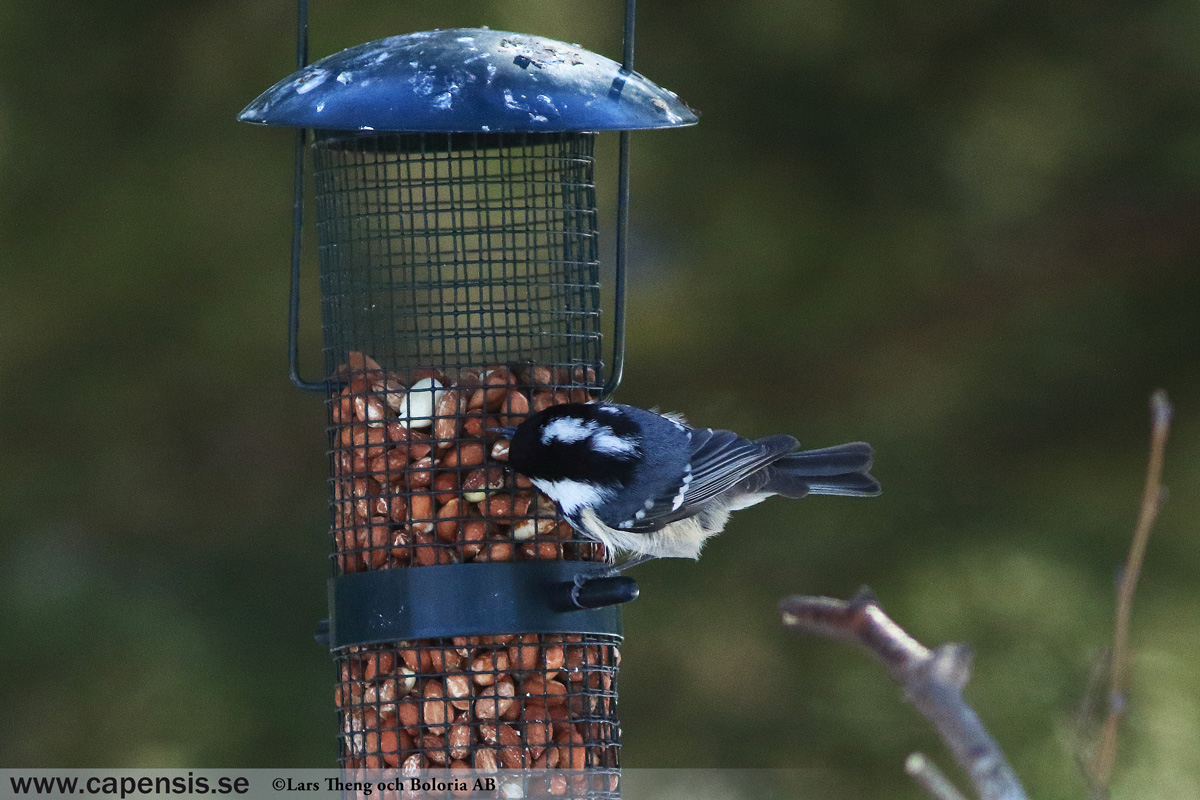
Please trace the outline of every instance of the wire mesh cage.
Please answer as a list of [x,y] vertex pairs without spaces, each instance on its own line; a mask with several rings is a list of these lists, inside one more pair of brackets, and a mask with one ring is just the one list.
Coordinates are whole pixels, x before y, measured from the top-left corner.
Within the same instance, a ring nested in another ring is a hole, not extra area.
[[[528,481],[503,469],[507,441],[496,431],[554,403],[586,401],[600,391],[600,305],[592,134],[500,134],[323,135],[313,144],[330,398],[332,518],[336,572],[523,560],[603,560],[600,545],[575,540],[572,529]],[[616,637],[575,634],[495,634],[349,648],[338,653],[339,681],[336,694],[343,723],[341,758],[346,766],[497,769],[616,767]]]
[[[349,351],[361,345],[376,347],[373,357],[395,367],[453,369],[521,361],[563,369],[600,367],[600,294],[593,156],[595,135],[578,133],[428,134],[320,137],[314,146],[321,252],[327,364],[331,370],[346,362]],[[540,377],[525,389],[555,387],[555,375]],[[597,389],[579,372],[574,385]]]
[[[329,639],[336,664],[340,762],[346,770],[548,771],[543,784],[522,784],[520,795],[614,796],[620,744],[617,704],[619,615],[614,608],[556,606],[552,589],[603,571],[604,548],[580,537],[528,480],[506,468],[506,429],[555,404],[589,401],[605,392],[594,161],[595,131],[691,125],[696,117],[671,94],[610,60],[561,42],[483,29],[457,29],[391,37],[334,54],[276,84],[240,115],[246,121],[316,129],[312,140],[325,350],[333,559]],[[628,151],[623,137],[621,175],[626,175]]]

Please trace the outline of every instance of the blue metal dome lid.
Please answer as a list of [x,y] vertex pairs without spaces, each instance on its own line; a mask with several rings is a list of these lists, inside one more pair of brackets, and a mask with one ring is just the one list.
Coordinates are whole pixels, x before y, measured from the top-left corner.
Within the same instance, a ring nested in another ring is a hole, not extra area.
[[355,46],[321,59],[272,86],[239,114],[240,121],[260,124],[332,130],[431,132],[537,132],[626,130],[680,127],[698,123],[698,116],[673,94],[634,72],[624,72],[616,62],[575,45],[541,37],[481,28],[458,28],[398,35]]

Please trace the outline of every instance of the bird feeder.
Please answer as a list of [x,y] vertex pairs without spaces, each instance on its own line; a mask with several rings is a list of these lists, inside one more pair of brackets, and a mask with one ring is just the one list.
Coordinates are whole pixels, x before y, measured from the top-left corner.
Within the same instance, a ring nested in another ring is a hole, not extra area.
[[[560,41],[486,29],[438,30],[391,37],[347,49],[302,68],[264,93],[240,114],[241,121],[298,128],[314,172],[325,362],[324,381],[304,382],[296,371],[297,276],[303,159],[298,153],[291,331],[293,381],[327,394],[333,567],[326,637],[336,663],[341,765],[348,769],[580,770],[585,783],[547,783],[548,792],[605,796],[618,764],[617,676],[621,602],[637,595],[631,579],[606,577],[602,546],[581,539],[530,483],[506,469],[502,429],[551,404],[586,401],[610,392],[620,378],[628,130],[691,125],[697,117],[673,95],[632,71],[632,13],[626,18],[626,65]],[[603,361],[594,148],[600,131],[623,131],[618,192],[617,301],[612,361]]]

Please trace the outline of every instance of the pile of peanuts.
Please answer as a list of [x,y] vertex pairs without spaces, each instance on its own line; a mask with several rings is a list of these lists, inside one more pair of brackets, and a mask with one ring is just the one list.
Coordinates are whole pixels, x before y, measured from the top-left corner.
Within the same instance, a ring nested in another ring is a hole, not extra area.
[[[343,739],[347,767],[398,769],[403,776],[430,768],[494,773],[500,770],[570,770],[616,766],[615,673],[621,656],[612,642],[585,641],[580,635],[527,634],[458,638],[437,644],[372,646],[352,649],[341,665],[341,682],[337,688],[337,702],[343,710]],[[566,784],[550,784],[551,795],[566,792]]]
[[[588,401],[596,376],[590,368],[507,365],[447,372],[425,369],[406,374],[385,370],[368,355],[354,352],[336,374],[343,388],[330,398],[335,555],[339,572],[472,562],[524,560],[602,560],[600,545],[578,541],[551,501],[536,492],[527,480],[504,467],[509,442],[488,429],[516,426],[524,417],[558,403]],[[335,698],[342,718],[342,759],[346,768],[394,770],[408,776],[427,769],[472,770],[575,770],[617,766],[616,676],[619,654],[614,637],[567,634],[511,634],[352,647],[338,653],[340,676]],[[551,775],[546,791],[559,796],[569,789],[565,777]]]
[[334,533],[341,573],[400,566],[425,566],[463,562],[526,560],[595,560],[601,557],[598,544],[572,542],[573,533],[552,502],[535,491],[528,480],[503,468],[509,442],[488,429],[515,426],[526,416],[558,403],[587,401],[596,373],[590,368],[552,368],[541,365],[460,370],[453,378],[437,370],[419,370],[408,376],[384,370],[370,357],[354,352],[338,372],[346,386],[329,401],[334,443],[333,457]]

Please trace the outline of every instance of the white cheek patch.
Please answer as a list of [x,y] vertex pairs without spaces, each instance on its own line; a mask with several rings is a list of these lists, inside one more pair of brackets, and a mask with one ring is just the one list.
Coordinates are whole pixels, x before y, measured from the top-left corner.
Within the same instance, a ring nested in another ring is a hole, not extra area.
[[552,481],[541,479],[533,481],[538,489],[558,504],[565,515],[576,515],[583,509],[597,506],[612,496],[612,491],[588,483],[566,479]]
[[595,450],[600,453],[620,458],[630,458],[636,456],[638,452],[636,441],[616,435],[611,428],[600,426],[592,436],[591,442]]
[[568,444],[585,439],[593,433],[598,426],[595,422],[590,420],[586,421],[570,417],[560,417],[547,424],[541,431],[540,437],[542,444],[548,445],[552,441]]

